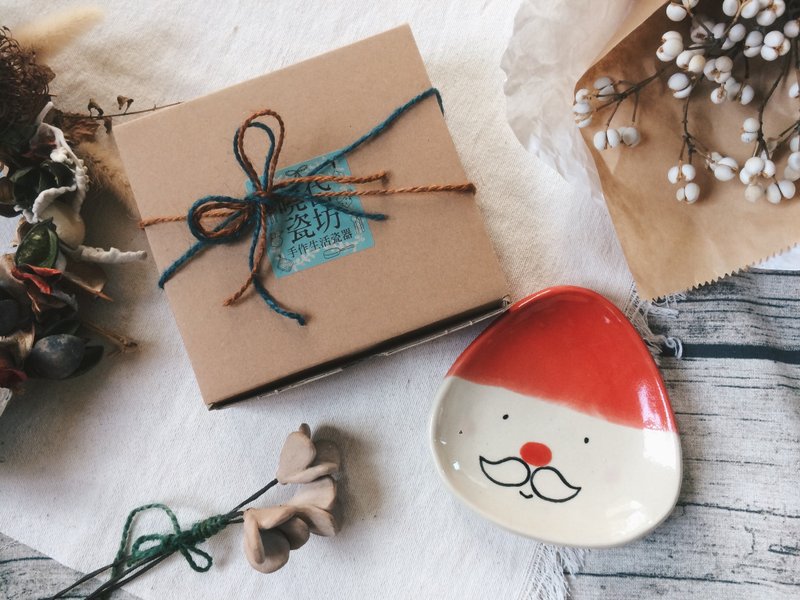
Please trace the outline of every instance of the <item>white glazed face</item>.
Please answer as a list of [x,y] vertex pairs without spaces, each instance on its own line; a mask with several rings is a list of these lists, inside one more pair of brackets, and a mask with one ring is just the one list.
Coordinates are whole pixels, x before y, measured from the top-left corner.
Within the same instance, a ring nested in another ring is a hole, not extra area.
[[555,544],[589,547],[604,547],[622,544],[644,535],[666,518],[676,502],[681,478],[679,437],[672,432],[636,428],[612,423],[549,401],[539,400],[497,387],[480,385],[452,376],[446,379],[439,394],[431,425],[432,442],[437,466],[448,485],[467,505],[498,524],[517,533]]

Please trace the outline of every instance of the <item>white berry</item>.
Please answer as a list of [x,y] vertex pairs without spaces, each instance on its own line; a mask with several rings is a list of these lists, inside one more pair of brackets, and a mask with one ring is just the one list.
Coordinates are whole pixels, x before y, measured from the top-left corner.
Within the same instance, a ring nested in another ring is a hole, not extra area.
[[667,7],[666,12],[669,19],[676,22],[679,22],[686,18],[688,11],[680,4],[675,2],[671,2]]
[[758,184],[751,184],[746,187],[745,192],[745,198],[750,202],[754,203],[760,200],[764,195],[764,190],[762,186]]
[[760,174],[764,168],[765,161],[760,157],[755,156],[750,158],[745,162],[744,169],[748,172],[755,175]]
[[604,151],[607,147],[607,135],[605,130],[595,132],[593,139],[593,144],[595,148],[599,151]]
[[745,119],[742,126],[742,130],[746,132],[756,132],[759,130],[760,126],[759,120],[753,117]]
[[690,204],[695,202],[698,200],[700,193],[700,189],[697,183],[688,183],[685,187],[680,189],[678,192],[678,200],[684,200]]
[[754,88],[749,84],[744,84],[741,89],[739,96],[739,100],[742,105],[747,105],[754,99],[755,93]]
[[782,198],[782,194],[779,187],[777,183],[772,183],[767,187],[766,194],[767,200],[772,203],[775,204],[779,204]]
[[800,177],[800,170],[795,170],[788,166],[784,168],[783,175],[785,179],[792,181],[797,181]]
[[724,0],[722,4],[722,9],[725,15],[730,16],[735,16],[739,8],[740,4],[739,0]]
[[783,197],[787,199],[790,199],[794,197],[796,192],[796,187],[794,183],[787,179],[785,179],[778,182],[778,186]]
[[641,142],[641,138],[640,134],[638,130],[635,126],[628,126],[619,128],[620,135],[622,136],[622,140],[625,145],[629,147],[633,147],[637,146]]
[[745,0],[740,13],[742,17],[746,19],[750,19],[756,16],[761,8],[759,0]]
[[606,132],[607,142],[609,148],[614,148],[618,146],[621,141],[621,137],[617,129],[610,129]]

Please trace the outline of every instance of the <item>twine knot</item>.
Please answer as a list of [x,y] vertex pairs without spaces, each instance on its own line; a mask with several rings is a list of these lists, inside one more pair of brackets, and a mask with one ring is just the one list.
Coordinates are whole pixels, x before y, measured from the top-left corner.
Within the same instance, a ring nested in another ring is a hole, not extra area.
[[[230,524],[235,515],[227,514],[213,516],[195,523],[187,531],[181,528],[173,511],[164,504],[149,504],[134,509],[129,515],[124,526],[121,543],[115,561],[112,576],[117,574],[126,566],[135,566],[156,557],[167,556],[175,552],[179,552],[195,572],[207,572],[214,562],[212,556],[197,546],[222,530]],[[132,543],[129,551],[127,550],[132,524],[136,515],[151,509],[157,509],[162,511],[168,516],[174,531],[166,534],[147,534],[137,537]],[[203,559],[200,564],[196,559]]]
[[[311,170],[307,176],[287,178],[276,180],[275,175],[285,135],[285,123],[278,113],[269,109],[258,111],[247,118],[237,130],[233,140],[233,151],[235,158],[247,177],[247,194],[240,198],[216,195],[206,196],[193,203],[186,216],[152,218],[141,221],[142,227],[168,222],[185,220],[191,233],[198,241],[162,273],[158,283],[160,288],[201,251],[214,244],[227,244],[237,241],[249,232],[251,239],[248,261],[250,272],[242,286],[223,303],[228,306],[238,301],[252,285],[268,306],[277,313],[305,325],[306,321],[301,314],[284,309],[266,289],[258,277],[266,249],[271,221],[270,216],[289,203],[304,201],[316,204],[324,204],[341,213],[376,221],[385,220],[388,216],[346,207],[331,200],[353,196],[432,193],[437,192],[474,192],[475,188],[472,183],[418,186],[392,189],[357,189],[311,192],[309,187],[300,190],[301,184],[318,183],[361,184],[387,180],[387,172],[383,171],[363,177],[326,175],[318,175],[321,171],[368,141],[380,135],[397,119],[408,110],[430,96],[435,96],[442,110],[441,96],[436,88],[429,88],[395,110],[382,122],[351,144],[333,153]],[[251,128],[262,130],[268,136],[268,147],[263,173],[259,176],[244,149],[244,135]],[[277,136],[273,128],[257,120],[263,117],[272,118],[277,124]]]

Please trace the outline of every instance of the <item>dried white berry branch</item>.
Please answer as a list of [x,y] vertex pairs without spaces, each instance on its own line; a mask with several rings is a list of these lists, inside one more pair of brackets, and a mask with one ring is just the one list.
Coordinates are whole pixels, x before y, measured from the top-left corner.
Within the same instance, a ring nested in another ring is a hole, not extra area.
[[[695,157],[702,158],[705,166],[719,182],[734,180],[737,174],[745,189],[744,197],[753,203],[764,198],[775,204],[796,195],[795,181],[800,180],[800,118],[772,139],[765,134],[764,113],[779,86],[793,74],[795,79],[787,91],[791,99],[800,99],[800,0],[715,0],[725,16],[720,22],[698,12],[698,8],[709,6],[713,0],[674,0],[665,7],[668,18],[676,23],[691,19],[687,38],[680,31],[667,31],[663,35],[655,56],[665,65],[647,78],[635,83],[601,76],[591,88],[577,90],[573,107],[577,127],[587,127],[592,123],[594,115],[608,108],[612,109],[603,129],[593,135],[593,145],[600,151],[621,146],[635,147],[642,139],[636,121],[640,94],[643,88],[665,77],[673,96],[684,101],[682,128],[683,142],[677,164],[672,165],[667,172],[669,182],[677,186],[676,199],[694,204],[701,196],[701,190],[695,179],[697,172],[692,162]],[[757,97],[757,91],[751,81],[751,71],[781,61],[777,76],[763,94],[756,116],[745,119],[740,137],[744,143],[753,144],[752,155],[741,168],[731,154],[709,150],[690,130],[689,105],[696,100],[699,87],[711,84],[710,101],[716,105],[734,101],[746,107]],[[613,128],[612,124],[622,103],[631,96],[635,97],[630,126]],[[776,174],[775,153],[788,145],[789,151],[781,179]]]

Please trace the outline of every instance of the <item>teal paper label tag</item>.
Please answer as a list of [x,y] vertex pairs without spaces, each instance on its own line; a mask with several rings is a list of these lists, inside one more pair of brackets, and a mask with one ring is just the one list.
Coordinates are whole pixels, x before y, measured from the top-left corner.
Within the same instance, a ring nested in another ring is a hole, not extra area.
[[[268,254],[275,276],[279,278],[374,247],[374,241],[366,219],[335,210],[334,205],[362,211],[362,204],[357,196],[333,198],[325,202],[288,201],[268,217],[269,225]],[[317,166],[331,155],[324,155],[277,171],[275,179],[307,176]],[[300,184],[294,188],[300,195],[353,190],[352,186],[333,182]],[[349,176],[351,172],[347,160],[343,157],[314,174],[321,175]]]

